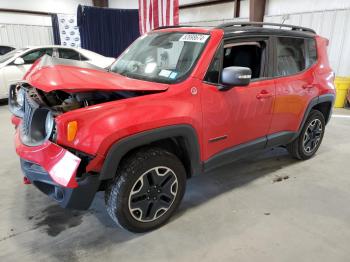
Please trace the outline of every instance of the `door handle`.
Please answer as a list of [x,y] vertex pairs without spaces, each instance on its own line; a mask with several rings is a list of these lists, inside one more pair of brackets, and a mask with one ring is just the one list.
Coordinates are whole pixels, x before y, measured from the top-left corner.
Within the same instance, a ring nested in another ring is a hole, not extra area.
[[262,93],[257,94],[256,98],[260,100],[261,99],[271,98],[272,96],[273,95],[265,90],[264,90],[262,91],[260,92]]
[[304,89],[310,89],[314,87],[314,85],[312,84],[306,84],[301,87]]

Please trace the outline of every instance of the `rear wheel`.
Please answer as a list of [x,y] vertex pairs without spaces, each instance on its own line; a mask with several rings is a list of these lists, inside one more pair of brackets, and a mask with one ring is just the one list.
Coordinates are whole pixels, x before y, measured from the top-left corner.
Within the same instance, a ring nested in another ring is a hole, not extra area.
[[118,171],[115,179],[109,186],[105,193],[105,197],[108,213],[115,222],[121,226],[133,232],[144,232],[152,230],[163,225],[168,220],[178,207],[185,192],[186,178],[186,172],[180,160],[173,154],[161,149],[153,148],[140,151],[134,154],[124,161]]
[[324,135],[325,129],[325,120],[323,115],[320,111],[316,110],[312,110],[305,123],[301,132],[297,139],[296,139],[291,143],[286,146],[291,155],[296,158],[301,160],[305,160],[311,158],[317,151],[322,141]]

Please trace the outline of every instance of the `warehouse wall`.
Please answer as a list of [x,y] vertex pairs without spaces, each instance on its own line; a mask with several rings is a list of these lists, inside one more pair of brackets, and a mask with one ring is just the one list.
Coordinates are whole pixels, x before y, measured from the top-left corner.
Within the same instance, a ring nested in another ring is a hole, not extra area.
[[[313,28],[319,34],[330,40],[328,51],[331,65],[338,76],[350,76],[350,34],[347,33],[350,26],[350,0],[334,0],[331,2],[328,0],[295,0],[291,1],[285,0],[267,0],[266,13],[264,20],[267,22],[275,22],[280,23],[285,19],[285,23],[299,25]],[[216,25],[224,22],[235,21],[248,20],[249,14],[249,1],[245,0],[241,2],[241,16],[237,19],[233,19],[233,3],[218,4],[209,6],[191,8],[180,10],[180,23],[184,24],[211,25]],[[200,0],[180,0],[180,3],[185,2],[197,2]]]
[[109,0],[109,6],[110,8],[127,9],[138,9],[138,0]]
[[17,48],[26,46],[31,45],[47,45],[53,43],[53,36],[51,22],[51,17],[42,15],[21,14],[1,12],[0,15],[0,45],[9,45]]
[[0,8],[15,9],[31,11],[49,12],[54,13],[64,13],[71,14],[76,13],[77,7],[79,4],[86,5],[92,5],[92,0],[0,0]]
[[[32,45],[49,45],[53,44],[53,37],[51,19],[50,15],[38,15],[21,13],[5,12],[0,12],[0,45],[9,45],[17,48]],[[0,8],[33,11],[74,14],[76,12],[78,4],[88,5],[92,5],[92,0],[44,0],[0,0]]]
[[331,0],[333,1],[325,0],[295,0],[291,1],[287,0],[267,0],[266,15],[273,15],[290,14],[308,12],[324,11],[329,10],[341,9],[345,9],[350,8],[350,0]]
[[303,13],[298,13],[285,16],[279,15],[266,16],[264,21],[281,23],[285,18],[285,23],[299,25],[315,29],[318,34],[327,38],[330,40],[328,50],[329,57],[331,66],[338,76],[350,76],[350,36],[347,32],[347,28],[350,28],[350,8],[347,9],[331,10]]

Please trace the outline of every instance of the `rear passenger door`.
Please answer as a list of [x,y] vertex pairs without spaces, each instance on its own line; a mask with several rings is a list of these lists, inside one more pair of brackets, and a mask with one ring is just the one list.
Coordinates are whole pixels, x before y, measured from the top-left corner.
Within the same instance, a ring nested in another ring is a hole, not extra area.
[[274,37],[273,41],[275,53],[274,56],[274,76],[276,88],[276,95],[271,126],[269,133],[274,134],[281,132],[295,132],[298,130],[306,109],[312,98],[318,96],[318,90],[315,86],[315,81],[312,68],[315,64],[317,60],[316,41],[312,38],[282,37]]

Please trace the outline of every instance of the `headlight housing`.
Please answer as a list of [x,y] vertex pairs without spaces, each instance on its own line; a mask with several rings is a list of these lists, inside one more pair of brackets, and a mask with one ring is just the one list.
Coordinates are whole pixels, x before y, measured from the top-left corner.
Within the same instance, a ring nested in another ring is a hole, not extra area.
[[10,86],[9,93],[8,103],[10,112],[16,116],[22,118],[24,113],[24,107],[25,91],[22,87],[22,86],[18,84],[19,85],[14,85]]
[[17,105],[21,107],[22,109],[24,105],[24,99],[25,93],[23,89],[19,89],[16,95],[17,100],[16,98]]
[[33,112],[30,123],[27,127],[24,123],[21,127],[21,131],[20,133],[22,142],[29,146],[36,146],[41,144],[45,141],[49,139],[53,136],[55,125],[55,121],[51,111],[46,108],[36,108]]
[[45,131],[47,139],[49,139],[52,135],[55,123],[54,118],[51,111],[48,111],[45,122]]

